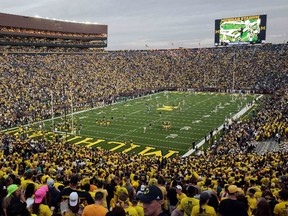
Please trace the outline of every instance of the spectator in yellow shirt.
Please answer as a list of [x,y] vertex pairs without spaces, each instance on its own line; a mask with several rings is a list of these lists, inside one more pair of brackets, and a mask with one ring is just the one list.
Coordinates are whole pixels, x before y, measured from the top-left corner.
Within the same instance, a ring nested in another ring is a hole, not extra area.
[[209,216],[216,216],[216,213],[214,208],[208,205],[209,199],[210,199],[210,195],[206,192],[202,192],[200,195],[200,201],[198,206],[193,207],[191,216],[198,216],[202,215]]

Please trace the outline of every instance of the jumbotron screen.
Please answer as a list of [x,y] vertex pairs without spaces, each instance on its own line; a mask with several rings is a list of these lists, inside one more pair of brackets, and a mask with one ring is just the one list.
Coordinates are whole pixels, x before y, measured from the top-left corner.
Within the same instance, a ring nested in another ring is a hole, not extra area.
[[267,15],[255,15],[251,16],[247,16],[230,18],[216,19],[215,22],[215,46],[221,46],[237,44],[250,44],[265,43],[266,37],[266,29]]

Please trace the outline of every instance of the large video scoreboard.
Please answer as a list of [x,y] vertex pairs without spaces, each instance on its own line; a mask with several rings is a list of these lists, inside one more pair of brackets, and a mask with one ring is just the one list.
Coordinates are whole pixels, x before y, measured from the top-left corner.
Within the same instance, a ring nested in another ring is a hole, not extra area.
[[255,15],[253,16],[246,16],[230,18],[216,19],[215,22],[215,45],[219,46],[242,44],[252,44],[265,43],[266,37],[266,29],[267,15]]

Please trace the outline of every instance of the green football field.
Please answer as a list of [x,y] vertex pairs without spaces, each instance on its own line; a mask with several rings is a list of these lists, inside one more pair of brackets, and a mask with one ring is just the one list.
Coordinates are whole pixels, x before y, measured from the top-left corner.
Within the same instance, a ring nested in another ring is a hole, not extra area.
[[[215,93],[170,92],[163,92],[117,103],[111,105],[80,112],[74,114],[73,118],[69,114],[65,120],[71,124],[72,118],[76,133],[70,135],[71,131],[67,131],[67,141],[71,144],[77,144],[93,148],[98,147],[115,151],[135,154],[171,156],[177,154],[182,155],[188,151],[192,146],[193,142],[197,143],[204,139],[205,135],[208,135],[210,131],[215,129],[224,123],[225,119],[230,117],[241,109],[248,103],[255,99],[257,95],[246,95]],[[163,128],[163,122],[170,123],[170,128]],[[63,122],[63,117],[53,120],[59,123]]]

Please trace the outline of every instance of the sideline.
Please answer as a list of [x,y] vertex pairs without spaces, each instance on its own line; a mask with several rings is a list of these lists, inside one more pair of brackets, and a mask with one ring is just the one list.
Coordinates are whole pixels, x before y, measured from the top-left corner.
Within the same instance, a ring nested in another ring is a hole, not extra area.
[[[235,120],[236,120],[240,118],[242,116],[250,109],[254,106],[255,106],[255,102],[259,100],[259,99],[263,97],[263,95],[261,95],[255,99],[250,106],[247,105],[241,110],[237,113],[230,119]],[[194,153],[196,148],[198,149],[205,144],[205,139],[204,139],[199,142],[199,143],[194,146],[196,147],[195,149],[191,149],[183,155],[182,156],[182,157],[186,157]],[[212,136],[216,135],[219,131],[223,129],[224,125],[223,123],[222,125],[217,128],[217,129],[213,131]],[[208,140],[210,137],[210,135],[208,135],[207,138]],[[233,122],[229,122],[229,125],[233,124],[231,123]]]
[[[146,97],[151,97],[152,95],[156,95],[161,93],[163,92],[155,92],[157,93],[146,94],[148,95],[134,97],[133,95],[133,98],[128,98],[127,101],[121,100],[123,101],[119,101],[113,102],[110,104],[106,104],[98,106],[85,110],[83,110],[67,114],[65,115],[68,116],[69,116],[82,113],[88,112],[92,110],[95,110],[100,109],[104,107],[113,105],[118,104],[124,103],[128,101],[133,100],[142,99]],[[47,119],[43,120],[42,120],[31,123],[28,123],[21,126],[29,126],[32,124],[40,124],[40,123],[52,121],[52,118]],[[18,129],[18,126],[16,126],[16,127],[4,129],[5,130],[1,130],[1,132],[7,132],[12,131]],[[54,117],[54,120],[57,119],[65,117],[62,115],[60,116]],[[62,132],[66,134],[66,133],[67,132],[59,131],[52,131],[55,132],[60,133]],[[69,133],[67,133],[73,135],[72,131]]]

